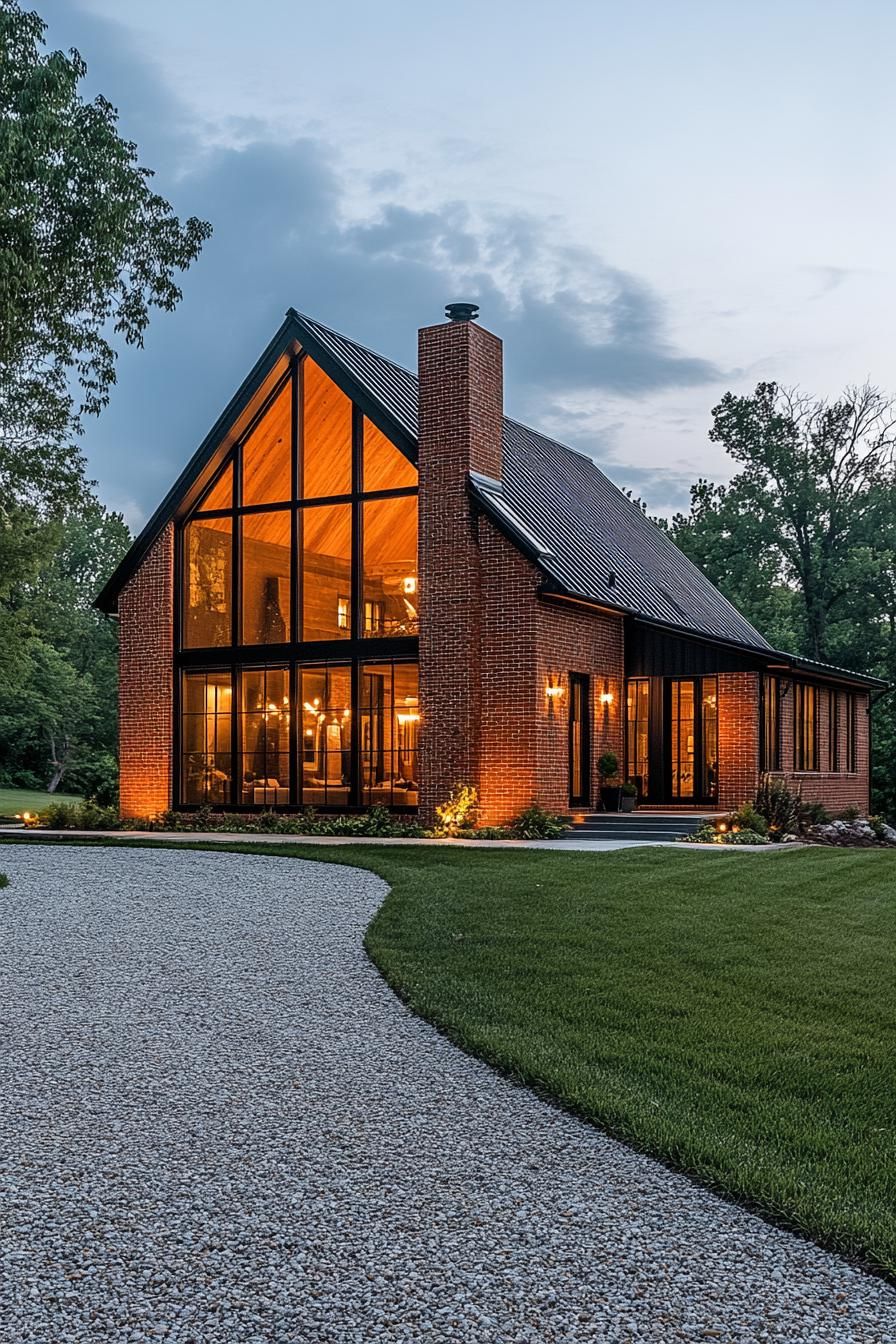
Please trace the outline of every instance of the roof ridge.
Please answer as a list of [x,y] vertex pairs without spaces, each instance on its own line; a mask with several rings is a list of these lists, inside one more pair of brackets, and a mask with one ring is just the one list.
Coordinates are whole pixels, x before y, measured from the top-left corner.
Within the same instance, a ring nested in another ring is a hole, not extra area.
[[288,313],[294,315],[304,322],[349,344],[380,361],[386,363],[412,378],[415,382],[419,383],[418,375],[400,363],[345,334],[294,308],[289,308]]

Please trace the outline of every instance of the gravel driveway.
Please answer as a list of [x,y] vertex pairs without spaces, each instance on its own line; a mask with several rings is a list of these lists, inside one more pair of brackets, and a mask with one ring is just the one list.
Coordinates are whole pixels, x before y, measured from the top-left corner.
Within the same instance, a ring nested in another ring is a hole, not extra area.
[[725,1204],[492,1074],[403,1010],[364,957],[361,933],[386,890],[379,878],[356,870],[274,857],[27,845],[3,848],[0,863],[13,883],[0,897],[0,1275],[0,1338],[5,1342],[193,1340],[198,1344],[315,1344],[332,1341],[680,1341],[896,1341],[896,1292],[820,1251]]

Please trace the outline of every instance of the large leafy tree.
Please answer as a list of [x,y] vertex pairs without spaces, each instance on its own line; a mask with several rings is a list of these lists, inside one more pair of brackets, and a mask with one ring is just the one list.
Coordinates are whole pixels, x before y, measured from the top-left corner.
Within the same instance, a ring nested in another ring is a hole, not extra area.
[[172,310],[181,298],[177,277],[195,260],[211,228],[199,219],[179,220],[169,203],[152,188],[152,173],[138,162],[136,147],[118,133],[116,110],[101,96],[88,101],[81,92],[86,66],[78,52],[46,51],[44,22],[12,0],[0,0],[0,776],[8,783],[58,785],[62,780],[84,789],[114,768],[116,632],[92,610],[91,600],[121,554],[128,538],[123,520],[100,507],[87,480],[78,441],[86,417],[100,413],[115,381],[116,347],[141,343],[153,310]]
[[[701,480],[691,489],[691,509],[674,517],[670,528],[676,541],[774,645],[816,659],[891,678],[896,675],[896,412],[892,402],[874,386],[848,388],[836,402],[821,401],[762,382],[751,396],[726,395],[714,409],[710,439],[722,445],[738,469],[727,486]],[[875,714],[877,804],[892,814],[896,811],[896,721],[891,701],[884,701]]]
[[172,310],[180,299],[177,275],[194,261],[211,228],[195,217],[181,223],[166,200],[151,188],[152,173],[138,163],[136,147],[118,134],[116,109],[103,97],[85,101],[80,88],[87,67],[78,52],[45,51],[43,21],[12,0],[0,0],[0,592],[25,567],[35,567],[52,542],[40,526],[61,516],[83,493],[83,460],[75,444],[85,416],[100,412],[115,380],[115,341],[140,345],[154,308]]

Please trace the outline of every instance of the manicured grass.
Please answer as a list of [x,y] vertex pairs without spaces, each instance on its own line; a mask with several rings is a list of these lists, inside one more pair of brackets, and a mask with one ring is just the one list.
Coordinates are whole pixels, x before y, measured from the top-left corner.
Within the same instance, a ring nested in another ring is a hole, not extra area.
[[889,1274],[896,1275],[896,1074],[894,942],[896,855],[879,851],[806,850],[762,855],[648,849],[590,855],[402,847],[316,847],[227,845],[251,853],[266,852],[362,866],[383,875],[393,889],[367,933],[370,956],[409,1005],[464,1047],[623,1139],[772,1218]]
[[51,794],[44,791],[21,789],[0,788],[0,819],[11,819],[25,811],[37,812],[48,806],[52,802],[68,803],[81,801],[80,796],[64,793]]

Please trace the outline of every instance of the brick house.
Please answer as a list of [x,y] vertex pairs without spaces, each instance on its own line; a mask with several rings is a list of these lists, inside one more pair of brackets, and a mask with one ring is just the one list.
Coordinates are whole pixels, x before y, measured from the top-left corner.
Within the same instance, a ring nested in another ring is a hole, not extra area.
[[500,823],[533,800],[562,813],[595,805],[600,754],[612,750],[646,805],[730,808],[753,796],[761,770],[779,772],[833,809],[869,803],[870,699],[885,683],[776,651],[590,459],[503,415],[502,342],[475,322],[472,305],[449,305],[447,322],[420,331],[418,377],[293,310],[98,598],[98,606],[120,619],[120,746],[122,815],[149,815],[170,807],[354,809],[379,804],[429,817],[458,780],[478,787],[484,821]]

